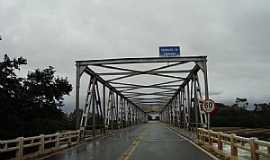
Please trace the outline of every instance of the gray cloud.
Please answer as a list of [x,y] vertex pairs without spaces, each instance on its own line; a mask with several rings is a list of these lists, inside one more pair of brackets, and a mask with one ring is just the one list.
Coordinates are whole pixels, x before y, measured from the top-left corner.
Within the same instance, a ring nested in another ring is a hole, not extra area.
[[[24,56],[28,58],[29,64],[25,70],[52,65],[56,67],[59,75],[67,76],[74,85],[75,66],[73,61],[83,59],[94,59],[124,57],[141,57],[158,56],[157,49],[159,45],[181,45],[183,55],[208,55],[208,61],[210,90],[219,91],[212,95],[213,99],[223,102],[233,101],[235,97],[246,97],[254,101],[269,101],[270,76],[266,73],[270,66],[269,42],[270,32],[270,2],[266,0],[255,1],[251,0],[242,0],[238,1],[226,0],[221,1],[185,0],[181,1],[177,0],[160,1],[152,0],[147,1],[137,0],[115,1],[95,0],[90,1],[38,0],[20,1],[0,0],[0,33],[4,39],[0,43],[1,54],[7,53],[11,56]],[[74,91],[71,97],[66,97],[66,103],[74,103]]]

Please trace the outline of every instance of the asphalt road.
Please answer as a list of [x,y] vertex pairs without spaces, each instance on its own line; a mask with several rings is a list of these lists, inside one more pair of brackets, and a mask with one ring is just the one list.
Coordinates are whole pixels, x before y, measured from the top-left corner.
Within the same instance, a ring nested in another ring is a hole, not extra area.
[[47,159],[50,160],[167,160],[208,160],[213,159],[184,139],[178,136],[172,131],[167,128],[164,124],[157,122],[151,122],[146,124],[126,129],[114,135],[105,138],[101,138],[79,146],[72,149],[64,151],[53,156]]

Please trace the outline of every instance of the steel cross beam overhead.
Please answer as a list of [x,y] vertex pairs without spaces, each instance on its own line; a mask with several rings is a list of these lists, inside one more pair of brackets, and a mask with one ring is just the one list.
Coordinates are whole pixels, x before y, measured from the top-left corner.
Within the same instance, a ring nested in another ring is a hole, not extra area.
[[190,56],[186,57],[154,57],[136,58],[129,58],[113,59],[95,60],[88,60],[76,61],[76,63],[80,63],[80,65],[87,65],[85,66],[92,65],[109,64],[124,64],[141,63],[156,63],[173,62],[197,62],[206,61],[206,56]]
[[[115,124],[123,123],[122,126],[145,120],[146,115],[144,107],[156,105],[159,109],[162,117],[164,121],[169,121],[173,123],[180,120],[180,114],[186,115],[182,123],[186,125],[193,123],[203,125],[207,119],[205,117],[199,106],[199,101],[202,97],[198,73],[201,70],[204,78],[205,98],[208,99],[208,86],[207,77],[206,56],[190,56],[188,57],[158,57],[136,58],[107,59],[99,60],[88,60],[76,61],[77,72],[76,77],[76,97],[77,125],[83,129],[87,128],[88,123],[90,116],[92,119],[92,128],[95,122],[96,116],[102,119],[104,127],[113,126]],[[81,78],[84,73],[90,76],[88,88],[86,93],[81,93],[80,88],[80,82]],[[86,95],[84,107],[80,107],[80,94]],[[193,114],[191,116],[191,109],[196,108]],[[80,116],[80,108],[83,108],[82,116]],[[174,112],[172,108],[174,106]]]

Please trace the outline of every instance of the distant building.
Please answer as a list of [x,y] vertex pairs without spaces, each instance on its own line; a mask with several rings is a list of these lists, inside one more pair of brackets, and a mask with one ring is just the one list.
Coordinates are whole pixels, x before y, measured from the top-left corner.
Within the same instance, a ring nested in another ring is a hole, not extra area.
[[248,103],[246,98],[239,98],[237,97],[235,101],[235,105],[240,108],[243,109],[245,109],[246,110],[248,106]]

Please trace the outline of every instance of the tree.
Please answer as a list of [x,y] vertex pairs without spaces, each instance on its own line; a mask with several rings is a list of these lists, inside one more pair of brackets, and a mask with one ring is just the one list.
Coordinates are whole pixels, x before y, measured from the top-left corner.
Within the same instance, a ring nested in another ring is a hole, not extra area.
[[270,128],[270,119],[268,118],[270,114],[270,110],[264,110],[263,112],[259,111],[254,111],[242,110],[237,107],[232,107],[219,103],[220,104],[215,104],[219,106],[219,109],[216,114],[211,117],[211,125],[217,127],[240,127],[257,128],[259,127]]
[[[31,123],[33,128],[37,129],[37,132],[42,131],[42,133],[50,133],[59,130],[68,128],[68,119],[66,115],[62,112],[63,102],[63,96],[68,94],[72,91],[72,86],[66,78],[55,77],[55,72],[54,67],[50,66],[42,71],[38,69],[28,74],[27,78],[24,82],[24,86],[26,90],[27,95],[26,99],[30,100],[30,104],[26,104],[32,108],[26,110],[31,110],[31,114],[27,113],[24,114],[28,116],[24,118],[37,123]],[[24,106],[26,109],[30,107]],[[48,126],[44,128],[44,126]]]
[[5,54],[4,61],[0,63],[0,121],[1,119],[0,139],[7,138],[13,138],[19,136],[29,136],[56,132],[58,130],[66,129],[70,128],[71,124],[66,114],[62,111],[64,96],[69,94],[72,89],[72,85],[68,82],[67,78],[56,77],[54,67],[50,66],[42,70],[38,69],[28,74],[26,78],[18,78],[14,71],[22,64],[26,64],[26,60],[22,58],[15,59],[11,61],[9,57]]
[[18,116],[19,110],[19,105],[18,97],[23,88],[22,83],[23,79],[22,78],[18,78],[16,74],[15,75],[15,70],[19,70],[20,69],[20,65],[26,64],[27,61],[23,58],[22,57],[15,59],[11,60],[7,55],[5,55],[3,60],[0,64],[0,127],[1,125],[0,132],[0,140],[2,136],[3,138],[8,137],[6,138],[11,137],[17,135],[10,132],[16,130],[19,122],[20,123],[21,122]]
[[54,108],[59,109],[63,106],[63,97],[64,95],[68,95],[71,91],[72,90],[72,86],[67,80],[67,78],[58,78],[60,77],[55,78],[54,74],[55,72],[54,67],[50,66],[49,67],[43,70],[38,69],[33,72],[29,73],[25,82],[24,81],[24,86],[26,87],[28,94],[34,103],[40,105],[40,107],[45,106],[49,106]]
[[[19,91],[20,90],[22,86],[21,84],[22,80],[21,78],[17,78],[17,76],[14,71],[20,69],[19,66],[23,64],[26,64],[26,60],[25,59],[21,57],[17,59],[10,60],[10,58],[6,55],[5,54],[3,62],[0,62],[0,96],[2,101],[0,103],[6,101],[6,102],[16,98],[16,97],[15,93]],[[3,106],[2,104],[1,106]]]

